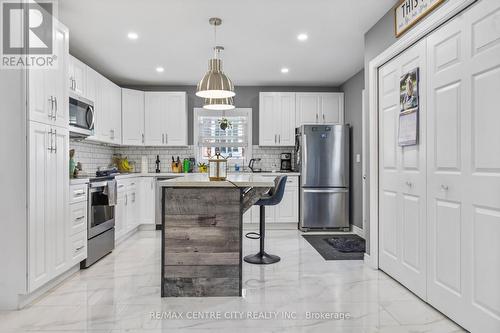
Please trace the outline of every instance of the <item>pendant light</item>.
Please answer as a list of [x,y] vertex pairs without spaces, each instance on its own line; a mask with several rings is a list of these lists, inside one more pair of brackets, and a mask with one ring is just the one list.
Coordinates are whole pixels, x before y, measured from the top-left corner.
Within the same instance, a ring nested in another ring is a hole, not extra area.
[[235,96],[234,90],[234,86],[230,79],[222,72],[222,62],[219,57],[221,51],[225,49],[221,46],[217,46],[216,31],[217,26],[222,25],[222,20],[219,18],[210,18],[209,21],[210,25],[214,26],[215,45],[214,50],[214,58],[209,60],[209,69],[208,71],[198,84],[196,95],[203,98],[210,98],[214,99],[227,98]]
[[234,102],[232,97],[228,97],[230,98],[206,98],[204,102],[203,108],[205,109],[212,110],[231,110],[235,109]]

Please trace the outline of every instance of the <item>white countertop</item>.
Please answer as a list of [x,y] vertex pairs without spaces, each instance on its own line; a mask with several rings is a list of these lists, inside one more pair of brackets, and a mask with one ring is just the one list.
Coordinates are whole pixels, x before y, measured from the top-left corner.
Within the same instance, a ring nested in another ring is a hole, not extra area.
[[[157,177],[155,178],[164,177],[183,177],[187,175],[197,175],[201,173],[168,173],[137,173],[121,174],[114,177],[117,179],[123,179],[139,177]],[[286,175],[291,177],[294,176],[300,176],[300,173],[296,172],[264,172],[260,173],[242,172],[230,172],[227,174],[232,176],[251,175],[257,175],[265,177],[274,176]],[[208,176],[205,172],[204,174],[208,179]]]
[[267,188],[274,187],[274,179],[260,175],[243,173],[239,174],[228,174],[227,181],[210,181],[207,173],[202,174],[198,173],[192,173],[190,174],[184,174],[184,177],[180,177],[168,180],[160,181],[159,185],[163,187],[236,187],[263,187]]

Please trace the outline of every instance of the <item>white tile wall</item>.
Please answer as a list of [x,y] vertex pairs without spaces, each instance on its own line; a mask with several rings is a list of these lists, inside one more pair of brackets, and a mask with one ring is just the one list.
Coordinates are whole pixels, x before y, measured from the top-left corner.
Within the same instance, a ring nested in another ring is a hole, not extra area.
[[75,149],[75,161],[82,163],[83,172],[91,174],[95,174],[96,170],[100,167],[106,167],[110,165],[112,161],[113,151],[113,147],[97,144],[80,141],[70,140],[70,149]]
[[[78,141],[70,141],[70,149],[75,149],[75,161],[82,163],[84,172],[93,174],[100,167],[106,167],[110,165],[114,154],[119,154],[128,157],[129,161],[135,162],[136,167],[136,171],[141,172],[141,162],[142,156],[148,156],[148,172],[155,172],[155,166],[156,156],[159,155],[160,161],[160,170],[163,172],[170,172],[172,155],[175,158],[179,157],[181,161],[185,158],[195,157],[194,146],[169,148],[149,147],[114,147],[93,143]],[[280,166],[280,154],[285,152],[293,154],[293,147],[261,147],[254,145],[252,149],[254,158],[261,158],[261,168],[266,171],[279,170]]]

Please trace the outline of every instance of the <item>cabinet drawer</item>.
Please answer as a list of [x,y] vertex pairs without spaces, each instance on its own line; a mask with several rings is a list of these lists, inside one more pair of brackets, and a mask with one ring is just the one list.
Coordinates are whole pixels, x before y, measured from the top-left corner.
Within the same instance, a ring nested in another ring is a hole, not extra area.
[[298,187],[299,184],[298,177],[294,176],[288,176],[287,181],[286,187],[290,187],[293,186]]
[[87,228],[88,215],[87,202],[80,202],[70,205],[70,219],[71,217],[70,235],[73,235],[83,231]]
[[70,238],[70,257],[73,264],[75,264],[87,258],[87,235],[86,230],[81,232],[74,235]]
[[80,185],[76,185],[70,186],[70,204],[84,201],[86,202],[87,201],[87,197],[88,185],[86,184],[82,184]]

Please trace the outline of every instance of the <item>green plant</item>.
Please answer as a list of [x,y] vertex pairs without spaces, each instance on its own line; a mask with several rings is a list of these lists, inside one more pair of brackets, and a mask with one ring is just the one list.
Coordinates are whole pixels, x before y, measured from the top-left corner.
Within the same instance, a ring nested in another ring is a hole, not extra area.
[[226,118],[222,118],[218,120],[219,125],[220,129],[225,131],[228,128],[232,128],[232,123]]

